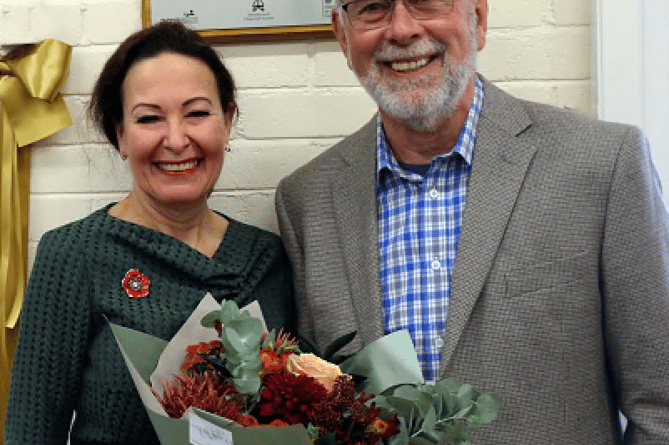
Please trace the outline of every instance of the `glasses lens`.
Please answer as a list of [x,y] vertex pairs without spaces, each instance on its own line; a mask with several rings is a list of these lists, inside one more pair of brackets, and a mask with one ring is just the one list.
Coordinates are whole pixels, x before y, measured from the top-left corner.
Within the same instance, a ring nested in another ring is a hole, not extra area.
[[384,19],[389,16],[392,2],[389,0],[359,0],[348,3],[347,12],[351,20],[352,24],[367,28],[384,25],[383,24]]
[[452,8],[453,0],[355,0],[343,5],[352,25],[357,28],[366,29],[370,29],[380,27],[387,25],[390,21],[393,9],[393,4],[397,1],[402,1],[407,9],[415,19],[420,20],[431,19],[435,17],[448,14]]
[[453,0],[404,0],[404,3],[411,13],[412,13],[413,17],[419,20],[432,18],[448,14],[452,8]]

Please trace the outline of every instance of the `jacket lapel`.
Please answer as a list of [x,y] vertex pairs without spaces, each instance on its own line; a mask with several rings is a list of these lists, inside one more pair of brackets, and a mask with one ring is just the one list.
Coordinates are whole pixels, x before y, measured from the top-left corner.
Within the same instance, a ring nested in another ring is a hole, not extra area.
[[358,337],[365,345],[383,335],[383,322],[381,302],[381,291],[379,281],[379,269],[375,183],[376,175],[376,116],[356,133],[341,150],[344,165],[341,171],[332,180],[332,190],[339,231],[339,238],[342,244],[347,276],[351,287],[350,291],[359,325]]
[[[478,127],[474,160],[456,263],[453,274],[445,343],[442,353],[442,369],[448,364],[485,282],[536,148],[515,137],[531,125],[531,120],[520,102],[483,79],[485,100]],[[368,344],[383,335],[383,324],[379,268],[376,202],[375,191],[376,169],[376,116],[352,136],[349,143],[340,149],[344,167],[331,179],[333,198],[346,269],[350,282],[354,308],[359,324],[359,337],[363,344]]]
[[516,136],[531,125],[531,120],[520,102],[484,80],[484,105],[477,129],[475,152],[460,240],[452,280],[445,344],[442,354],[441,369],[443,373],[455,349],[476,302],[481,293],[515,204],[528,168],[536,150],[533,145],[523,142]]

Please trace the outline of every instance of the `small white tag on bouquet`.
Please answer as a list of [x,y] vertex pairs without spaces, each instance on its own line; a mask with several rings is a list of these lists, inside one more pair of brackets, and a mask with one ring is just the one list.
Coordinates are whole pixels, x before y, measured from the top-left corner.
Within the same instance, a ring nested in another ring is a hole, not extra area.
[[203,419],[195,414],[191,411],[188,416],[189,422],[189,441],[191,445],[233,445],[233,436],[231,432],[223,428],[213,424]]
[[[170,381],[174,375],[181,375],[181,367],[187,346],[201,342],[207,342],[219,339],[218,333],[212,328],[204,328],[201,323],[202,318],[212,311],[221,309],[221,305],[212,297],[211,293],[207,293],[180,329],[169,342],[162,353],[154,371],[150,377],[151,386],[162,396],[163,392],[163,381]],[[254,301],[240,310],[248,311],[251,317],[260,319],[263,324],[263,329],[267,330],[258,301]]]

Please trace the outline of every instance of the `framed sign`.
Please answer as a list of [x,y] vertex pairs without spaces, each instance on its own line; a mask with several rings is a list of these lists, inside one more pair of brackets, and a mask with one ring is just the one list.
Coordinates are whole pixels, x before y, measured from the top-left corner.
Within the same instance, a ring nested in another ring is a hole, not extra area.
[[239,42],[333,37],[330,21],[330,13],[335,4],[335,0],[142,0],[142,23],[144,28],[164,20],[176,20],[197,31],[209,42]]

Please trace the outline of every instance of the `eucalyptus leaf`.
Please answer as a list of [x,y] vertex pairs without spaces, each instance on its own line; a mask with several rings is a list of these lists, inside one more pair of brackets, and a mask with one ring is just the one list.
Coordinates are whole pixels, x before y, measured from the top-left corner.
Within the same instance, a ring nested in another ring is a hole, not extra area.
[[456,410],[456,406],[457,402],[456,399],[455,394],[450,392],[448,388],[444,386],[435,385],[434,390],[435,393],[434,396],[439,402],[441,406],[441,416],[443,417],[452,415]]
[[467,426],[473,429],[479,428],[490,422],[496,418],[497,414],[501,408],[501,399],[494,395],[484,394],[478,398],[475,404],[472,408],[471,413],[467,417]]
[[471,405],[463,408],[454,414],[452,416],[453,419],[463,419],[467,418],[470,414],[474,412],[475,406],[473,402]]
[[391,412],[395,412],[400,417],[409,417],[413,415],[418,412],[418,405],[414,401],[406,399],[401,397],[391,396],[387,396],[383,398],[388,406],[391,408]]
[[434,409],[438,418],[441,414],[442,410],[441,403],[439,403],[439,399],[433,395],[427,392],[419,391],[417,395],[416,401],[419,407],[421,415],[425,415],[428,409]]
[[476,397],[475,390],[472,385],[464,384],[459,389],[456,398],[457,398],[458,406],[460,409],[471,406],[473,404]]
[[472,435],[465,428],[461,422],[451,423],[447,428],[442,429],[442,435],[438,445],[467,445],[471,443]]
[[220,313],[221,317],[220,321],[224,324],[226,324],[232,321],[242,318],[242,314],[237,305],[234,301],[228,300],[224,300],[221,304],[221,308]]
[[[226,351],[226,355],[237,355],[241,352],[248,348],[241,340],[239,336],[235,330],[226,326],[223,328],[223,332],[221,338],[222,343]],[[235,359],[229,356],[229,360],[233,360]]]
[[249,318],[244,320],[234,320],[225,325],[225,329],[231,329],[235,331],[240,341],[248,348],[252,347],[254,349],[259,351],[262,334],[262,322],[258,319]]
[[256,378],[244,379],[237,379],[233,378],[233,384],[236,390],[241,394],[253,394],[257,392],[260,388],[261,383],[260,378],[256,376]]
[[449,393],[456,394],[462,385],[457,379],[453,378],[450,378],[439,381],[434,385],[438,387],[442,388],[449,392]]
[[417,400],[420,392],[415,385],[399,385],[395,387],[392,393],[393,396],[401,397],[412,400]]
[[436,414],[434,408],[430,407],[427,411],[423,417],[423,421],[421,427],[420,432],[422,432],[432,436],[434,431],[437,420]]
[[500,397],[496,395],[492,394],[482,394],[477,400],[476,404],[480,412],[481,417],[484,423],[488,423],[493,421],[497,416],[502,407],[502,401]]
[[218,320],[220,321],[221,317],[221,312],[220,310],[216,310],[211,312],[204,316],[201,320],[201,325],[206,328],[214,328],[215,326],[215,321]]

